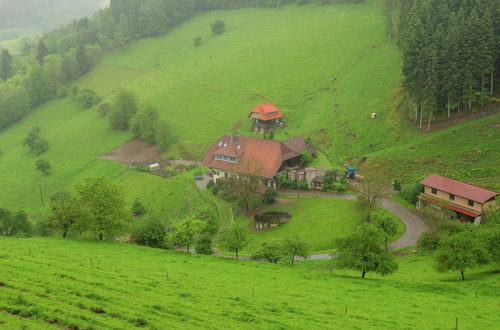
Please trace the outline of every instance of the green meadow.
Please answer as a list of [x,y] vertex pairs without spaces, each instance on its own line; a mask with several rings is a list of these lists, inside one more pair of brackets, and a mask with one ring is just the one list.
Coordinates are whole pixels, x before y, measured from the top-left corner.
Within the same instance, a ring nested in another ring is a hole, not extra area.
[[10,329],[33,328],[42,329],[75,328],[137,328],[162,329],[209,328],[266,329],[289,328],[300,329],[323,328],[402,328],[411,329],[434,328],[454,328],[456,320],[460,329],[490,329],[500,321],[498,314],[499,282],[489,267],[466,274],[468,281],[458,282],[454,273],[438,274],[433,270],[429,255],[412,255],[397,259],[401,270],[387,278],[376,276],[362,280],[357,273],[334,270],[331,276],[329,262],[302,262],[297,267],[231,260],[207,256],[192,255],[142,247],[121,243],[51,239],[47,238],[19,239],[1,237],[0,268],[0,327]]
[[[164,158],[199,159],[208,145],[223,134],[230,132],[250,134],[247,114],[257,103],[274,102],[284,111],[288,127],[276,133],[276,140],[298,135],[310,137],[322,152],[317,165],[344,162],[355,164],[363,155],[394,175],[412,180],[424,174],[446,170],[464,179],[498,176],[498,130],[494,129],[499,116],[482,119],[427,135],[419,133],[395,108],[399,104],[400,62],[398,51],[386,42],[383,13],[375,0],[360,4],[288,6],[278,9],[257,8],[204,13],[178,26],[164,36],[142,40],[103,58],[92,71],[75,82],[74,86],[91,88],[108,101],[120,87],[136,92],[143,106],[155,106],[169,125],[171,142]],[[48,101],[21,121],[0,133],[0,196],[3,206],[26,210],[33,215],[42,212],[40,190],[47,196],[59,190],[70,190],[75,183],[88,176],[102,175],[117,178],[127,173],[121,181],[132,199],[139,196],[134,192],[172,185],[166,180],[155,178],[144,188],[140,173],[129,173],[124,165],[101,160],[100,156],[132,139],[132,133],[110,130],[106,117],[101,117],[94,109],[82,110],[69,98]],[[54,170],[50,177],[43,177],[34,167],[35,158],[22,147],[23,138],[35,124],[39,126],[50,145],[49,151],[42,156],[51,162]],[[209,26],[216,18],[226,21],[227,32],[217,36],[211,34]],[[197,35],[203,36],[203,45],[194,48],[192,40]],[[379,114],[376,120],[368,119],[372,111]],[[475,158],[476,146],[480,146],[481,156]],[[155,194],[162,204],[164,195]],[[439,148],[441,143],[446,143],[447,149]]]
[[[302,197],[298,200],[290,197],[285,199],[283,204],[267,209],[263,212],[274,211],[287,212],[293,216],[288,222],[271,229],[261,232],[257,232],[250,229],[253,222],[253,218],[242,216],[238,217],[235,222],[249,228],[249,235],[250,243],[242,252],[244,254],[250,254],[264,243],[268,243],[274,240],[283,239],[290,236],[298,235],[308,243],[312,252],[316,253],[332,251],[334,244],[334,240],[349,235],[358,225],[362,224],[366,214],[355,206],[355,201],[341,199],[312,197]],[[377,210],[391,216],[398,222],[400,235],[404,233],[405,227],[403,223],[394,215],[383,209]]]

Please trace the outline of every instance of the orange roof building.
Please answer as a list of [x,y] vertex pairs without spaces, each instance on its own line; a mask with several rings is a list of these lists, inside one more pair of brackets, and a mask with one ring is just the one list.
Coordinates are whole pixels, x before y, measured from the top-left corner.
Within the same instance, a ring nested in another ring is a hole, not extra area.
[[248,117],[252,119],[252,126],[255,132],[260,133],[265,133],[270,130],[283,127],[285,122],[281,110],[277,108],[273,103],[267,103],[256,106],[251,112]]
[[213,143],[207,151],[201,165],[209,168],[212,172],[214,180],[236,174],[248,174],[257,176],[267,180],[274,180],[274,177],[284,171],[287,166],[297,166],[300,162],[301,153],[307,151],[314,153],[314,149],[307,144],[303,138],[299,137],[282,142],[232,135],[225,135]]

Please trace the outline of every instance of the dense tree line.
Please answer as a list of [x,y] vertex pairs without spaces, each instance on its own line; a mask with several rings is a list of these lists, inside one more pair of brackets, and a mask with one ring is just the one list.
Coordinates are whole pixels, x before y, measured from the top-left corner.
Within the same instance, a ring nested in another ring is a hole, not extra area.
[[109,7],[99,10],[90,18],[79,19],[46,34],[37,40],[24,40],[21,48],[24,56],[14,59],[6,50],[2,50],[0,58],[0,81],[0,98],[0,131],[20,119],[36,106],[59,94],[60,88],[90,70],[92,66],[104,52],[123,47],[134,40],[164,33],[179,23],[188,19],[201,12],[222,9],[234,9],[248,7],[277,7],[289,4],[303,5],[308,3],[327,4],[338,2],[363,2],[359,0],[111,0]]
[[491,100],[500,74],[500,2],[488,0],[384,0],[387,17],[388,32],[391,42],[396,39],[402,52],[403,62],[403,85],[414,106],[415,121],[418,121],[421,128],[424,120],[428,121],[429,128],[433,116],[440,115],[451,116],[452,112],[470,111],[474,105],[482,106]]

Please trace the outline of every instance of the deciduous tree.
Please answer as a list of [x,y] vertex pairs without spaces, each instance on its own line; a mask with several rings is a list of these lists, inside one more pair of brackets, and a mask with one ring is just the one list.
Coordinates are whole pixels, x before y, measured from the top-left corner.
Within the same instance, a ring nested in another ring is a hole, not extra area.
[[336,265],[340,268],[356,270],[361,272],[361,276],[363,279],[368,272],[374,272],[383,275],[387,275],[396,271],[398,266],[393,257],[389,252],[385,250],[382,246],[384,240],[381,231],[372,224],[365,223],[360,226],[351,234],[345,238],[337,239],[336,243],[338,250]]
[[76,185],[76,189],[80,203],[90,212],[85,223],[85,229],[98,236],[101,241],[106,236],[112,236],[125,233],[129,227],[131,216],[128,211],[127,204],[125,200],[125,194],[122,188],[115,184],[105,177],[93,177],[85,179],[82,183]]
[[137,113],[138,109],[138,103],[137,98],[133,92],[121,89],[118,93],[112,105],[111,111],[109,115],[110,124],[112,128],[124,130],[129,128],[130,122],[133,116]]
[[245,228],[236,224],[234,224],[230,227],[222,229],[219,235],[218,239],[219,247],[225,250],[235,253],[235,256],[238,260],[239,253],[249,242],[248,236],[247,232]]
[[12,57],[11,55],[7,49],[3,49],[1,54],[0,57],[0,79],[5,80],[6,80],[12,76],[13,72],[12,61]]
[[282,253],[284,258],[288,260],[293,267],[295,260],[297,257],[304,258],[308,258],[310,255],[310,247],[308,243],[301,237],[297,235],[293,235],[284,239],[282,242]]
[[51,213],[48,219],[48,225],[61,232],[63,238],[67,237],[69,233],[76,233],[83,229],[86,218],[89,212],[81,204],[77,199],[66,192],[60,192],[51,197]]
[[388,241],[393,238],[395,238],[398,233],[398,226],[395,220],[390,216],[384,213],[376,212],[373,216],[373,224],[383,232],[384,238],[384,245],[387,252],[388,250]]
[[51,172],[52,167],[49,161],[45,159],[40,159],[36,161],[35,165],[36,169],[42,173],[43,175],[48,176]]
[[182,245],[186,247],[186,252],[190,252],[190,247],[194,244],[198,235],[202,233],[205,228],[205,224],[200,220],[196,219],[192,217],[187,217],[174,223],[172,227],[173,231],[171,234],[171,240],[176,244]]
[[389,181],[384,177],[378,171],[374,172],[371,170],[366,172],[371,174],[362,179],[359,185],[359,191],[357,197],[358,205],[367,210],[367,221],[371,222],[372,218],[372,214],[374,210],[376,205],[382,200],[388,196]]
[[435,267],[438,272],[444,272],[452,270],[458,271],[461,275],[462,280],[465,280],[464,271],[489,262],[490,256],[484,243],[476,237],[473,233],[467,231],[463,231],[446,237],[440,241],[440,245],[437,253]]

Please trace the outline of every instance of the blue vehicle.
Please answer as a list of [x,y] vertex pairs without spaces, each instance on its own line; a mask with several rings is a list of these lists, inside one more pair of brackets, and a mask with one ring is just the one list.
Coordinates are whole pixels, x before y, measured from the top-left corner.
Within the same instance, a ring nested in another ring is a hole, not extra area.
[[350,167],[345,171],[345,175],[350,179],[355,179],[357,173],[357,169],[352,167]]

